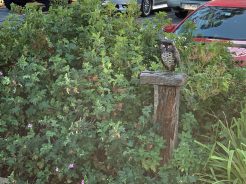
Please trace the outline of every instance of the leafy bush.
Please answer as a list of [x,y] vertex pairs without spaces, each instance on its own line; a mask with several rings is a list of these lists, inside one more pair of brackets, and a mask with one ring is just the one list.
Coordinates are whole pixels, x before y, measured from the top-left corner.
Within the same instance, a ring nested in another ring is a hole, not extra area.
[[[194,42],[192,38],[193,36],[190,30],[194,29],[193,24],[187,23],[187,31],[184,35],[177,37],[174,35],[167,35],[175,40],[181,54],[181,61],[180,66],[175,70],[186,73],[188,76],[188,80],[182,91],[181,114],[181,124],[179,139],[179,144],[169,165],[163,168],[161,176],[163,180],[163,183],[200,183],[200,173],[204,173],[203,167],[209,155],[209,153],[213,143],[217,136],[217,130],[219,125],[218,120],[224,117],[225,113],[229,122],[231,120],[235,117],[239,117],[241,108],[246,98],[246,86],[245,79],[246,81],[245,69],[236,67],[230,54],[226,48],[230,45],[227,43],[221,43],[215,42],[206,44]],[[200,146],[198,142],[202,142],[209,149],[205,149]]]
[[181,131],[179,137],[180,141],[178,146],[174,153],[172,160],[165,166],[161,168],[160,175],[162,183],[169,183],[176,184],[180,183],[185,184],[198,183],[199,176],[198,174],[205,164],[207,157],[207,150],[204,149],[196,143],[193,135],[193,131],[197,131],[199,127],[197,121],[192,113],[187,113],[182,115],[180,123],[181,123]]
[[[50,10],[49,14],[43,14],[39,11],[27,10],[25,18],[22,22],[16,17],[11,17],[0,26],[0,36],[1,48],[0,59],[2,75],[0,79],[0,125],[0,171],[2,178],[10,175],[14,183],[79,183],[83,178],[92,183],[147,183],[153,179],[151,173],[156,173],[160,160],[160,151],[163,147],[163,139],[155,133],[151,117],[152,107],[151,103],[152,95],[149,87],[139,87],[139,73],[151,65],[149,61],[158,61],[154,54],[159,52],[156,46],[160,26],[153,30],[153,24],[146,23],[144,27],[136,18],[139,13],[134,11],[136,5],[130,6],[127,14],[114,14],[112,9],[103,9],[98,1],[94,0],[89,1],[84,0],[68,8],[59,7]],[[163,25],[163,19],[160,19],[159,25]]]
[[235,66],[233,59],[227,48],[230,44],[218,42],[206,43],[200,43],[192,41],[193,34],[190,30],[194,29],[193,24],[187,23],[187,32],[183,35],[181,37],[175,38],[178,47],[181,53],[182,61],[177,71],[182,71],[188,75],[188,80],[182,94],[183,96],[181,104],[181,112],[192,112],[195,116],[195,118],[198,122],[202,135],[206,135],[213,140],[215,132],[211,132],[218,126],[218,119],[222,119],[226,113],[228,121],[230,121],[235,117],[239,117],[242,105],[246,98],[245,94],[246,92],[246,85],[245,81],[246,79],[245,68],[240,68]]
[[51,6],[58,7],[59,6],[63,6],[64,7],[69,5],[69,4],[68,0],[50,0],[50,2]]
[[189,81],[182,91],[181,118],[180,144],[168,166],[159,167],[159,154],[164,142],[155,132],[156,127],[152,123],[152,91],[150,87],[139,85],[139,73],[145,69],[158,70],[164,70],[160,64],[158,44],[159,36],[163,34],[160,28],[168,21],[161,12],[156,19],[141,22],[138,18],[137,4],[129,6],[126,14],[115,13],[114,6],[110,5],[102,8],[98,0],[82,0],[68,8],[59,7],[51,8],[49,13],[44,15],[39,11],[25,9],[25,19],[20,21],[18,17],[12,16],[0,26],[0,71],[0,117],[0,172],[3,177],[10,175],[13,182],[20,183],[78,183],[83,179],[92,183],[166,183],[194,183],[198,180],[197,175],[207,155],[194,141],[198,140],[208,144],[210,140],[204,140],[204,135],[208,135],[212,139],[216,136],[210,127],[217,127],[215,115],[221,116],[221,110],[227,113],[229,118],[239,115],[238,111],[241,107],[239,102],[245,97],[245,74],[243,70],[235,69],[232,65],[230,56],[223,44],[216,43],[204,45],[192,42],[190,34],[177,38],[176,43],[182,55],[182,62],[177,71],[188,73]]

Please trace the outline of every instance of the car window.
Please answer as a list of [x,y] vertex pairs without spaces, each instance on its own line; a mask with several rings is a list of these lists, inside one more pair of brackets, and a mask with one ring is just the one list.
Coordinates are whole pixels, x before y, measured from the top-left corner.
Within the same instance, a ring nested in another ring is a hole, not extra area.
[[[246,8],[235,8],[213,7],[203,7],[190,16],[185,22],[190,21],[194,23],[196,28],[194,29],[193,34],[195,37],[214,38],[222,39],[239,40],[246,40]],[[185,32],[186,31],[185,26],[185,24],[183,24],[174,32],[177,34],[181,34]]]

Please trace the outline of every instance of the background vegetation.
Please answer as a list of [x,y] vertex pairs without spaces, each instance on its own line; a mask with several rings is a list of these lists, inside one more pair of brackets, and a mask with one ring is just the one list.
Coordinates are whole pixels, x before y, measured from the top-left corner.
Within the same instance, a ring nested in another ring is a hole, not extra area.
[[[170,163],[164,167],[159,165],[160,157],[160,151],[164,146],[164,140],[156,133],[158,128],[152,122],[153,93],[151,87],[139,85],[139,75],[142,70],[163,70],[159,57],[158,41],[164,34],[161,29],[168,21],[163,13],[159,13],[157,17],[151,21],[140,22],[138,18],[139,14],[136,4],[130,5],[127,13],[120,14],[116,13],[113,6],[102,7],[97,0],[81,0],[68,8],[60,7],[51,8],[48,14],[30,9],[26,9],[24,21],[20,21],[18,17],[12,16],[0,26],[0,68],[1,72],[0,81],[0,177],[9,177],[11,182],[20,184],[25,183],[79,183],[83,180],[90,183],[173,183],[192,183],[221,181],[226,179],[221,174],[222,170],[214,168],[220,160],[216,159],[218,155],[227,160],[223,145],[231,144],[225,130],[220,128],[223,122],[246,122],[244,117],[239,115],[245,101],[246,85],[245,69],[233,67],[232,59],[224,44],[214,43],[205,45],[193,42],[189,31],[181,37],[176,38],[172,35],[165,35],[175,39],[182,56],[182,62],[177,71],[187,73],[189,77],[187,85],[183,88],[182,95],[180,125],[179,144]],[[236,135],[241,134],[237,138],[237,143],[227,149],[242,149],[246,148],[241,143],[246,136],[232,128]],[[235,173],[224,176],[229,178],[230,182],[240,182],[245,180],[235,180]],[[232,171],[225,162],[221,163],[228,172]],[[234,158],[231,154],[229,158],[231,164]],[[241,155],[234,159],[245,159]]]

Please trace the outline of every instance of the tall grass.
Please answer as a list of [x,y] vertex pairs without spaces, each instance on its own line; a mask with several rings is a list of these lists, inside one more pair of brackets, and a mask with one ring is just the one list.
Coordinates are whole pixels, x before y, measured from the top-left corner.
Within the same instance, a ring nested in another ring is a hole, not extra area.
[[202,178],[203,183],[222,184],[246,184],[246,108],[241,112],[241,117],[238,119],[233,119],[231,126],[228,122],[224,123],[221,121],[219,122],[221,127],[220,135],[216,142],[212,147],[206,168],[208,172]]

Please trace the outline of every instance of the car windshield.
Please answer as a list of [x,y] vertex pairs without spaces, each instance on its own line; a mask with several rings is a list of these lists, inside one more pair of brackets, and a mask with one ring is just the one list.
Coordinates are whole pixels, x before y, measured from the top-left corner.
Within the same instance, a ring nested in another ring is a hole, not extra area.
[[[218,7],[203,7],[190,16],[185,22],[190,21],[194,23],[196,28],[192,32],[195,37],[210,38],[218,39],[241,40],[246,40],[246,8],[238,8]],[[187,32],[186,23],[184,23],[174,32],[177,34],[181,34]]]

